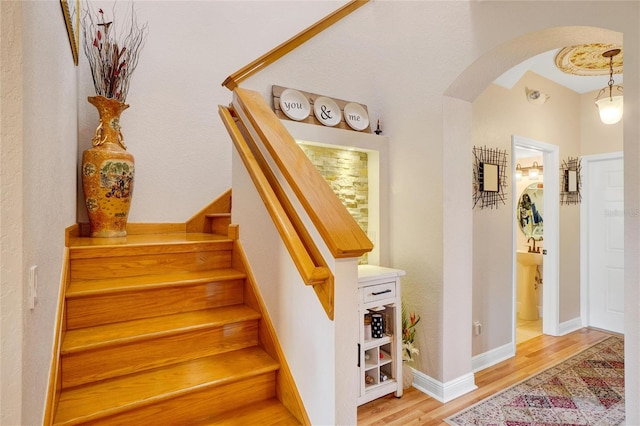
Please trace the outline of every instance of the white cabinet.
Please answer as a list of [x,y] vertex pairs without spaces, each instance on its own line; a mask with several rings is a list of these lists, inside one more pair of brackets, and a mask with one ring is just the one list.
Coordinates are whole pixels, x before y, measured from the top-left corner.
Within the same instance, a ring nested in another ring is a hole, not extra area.
[[[370,265],[359,265],[358,270],[358,282],[359,300],[358,304],[359,320],[359,383],[358,406],[390,393],[395,393],[396,398],[402,396],[402,359],[401,352],[402,348],[401,331],[401,294],[400,277],[405,275],[405,271]],[[382,318],[382,325],[381,334],[376,333],[376,326]],[[364,325],[372,319],[373,325]]]

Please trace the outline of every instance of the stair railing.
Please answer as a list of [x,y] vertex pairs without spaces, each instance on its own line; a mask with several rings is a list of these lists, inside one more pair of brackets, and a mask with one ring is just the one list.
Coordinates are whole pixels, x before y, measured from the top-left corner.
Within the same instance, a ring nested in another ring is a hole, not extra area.
[[247,169],[303,280],[308,285],[312,285],[328,317],[333,320],[334,301],[333,276],[309,232],[262,152],[263,148],[271,158],[280,175],[284,178],[296,198],[307,214],[334,258],[347,258],[358,257],[372,250],[373,245],[364,232],[359,226],[277,117],[258,93],[236,87],[231,107],[220,106],[220,115],[244,164]]
[[353,0],[316,23],[250,63],[226,78],[222,84],[230,90],[234,90],[239,84],[239,83],[282,57],[302,44],[351,13],[368,2],[370,0]]
[[228,108],[220,106],[220,115],[248,172],[280,235],[304,283],[312,286],[323,308],[329,319],[334,320],[334,277],[306,229],[270,169],[266,165],[266,161],[257,149],[255,142],[250,138],[245,139],[246,129],[241,122],[236,120],[233,116],[233,111]]
[[257,137],[256,141],[262,144],[319,232],[334,258],[347,258],[358,257],[373,249],[373,244],[302,150],[274,112],[258,92],[238,88],[234,90],[233,105],[240,117],[245,116],[243,120],[245,125],[249,124]]
[[220,106],[220,114],[226,127],[230,134],[238,152],[276,227],[281,235],[285,236],[283,240],[306,285],[320,285],[332,275],[322,258],[318,258],[314,255],[319,252],[304,228],[299,230],[301,221],[286,196],[283,200],[284,191],[275,178],[271,170],[266,167],[266,161],[259,151],[253,139],[244,137],[246,129],[240,130],[244,125],[233,118],[233,112],[228,108]]

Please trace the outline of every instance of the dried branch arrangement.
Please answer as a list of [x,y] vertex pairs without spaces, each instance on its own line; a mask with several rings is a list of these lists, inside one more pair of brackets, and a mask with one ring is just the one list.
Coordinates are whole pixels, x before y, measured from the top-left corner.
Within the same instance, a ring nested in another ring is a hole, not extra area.
[[148,30],[148,24],[139,26],[132,2],[130,12],[124,18],[124,22],[128,22],[128,27],[123,28],[116,25],[115,14],[115,3],[112,12],[112,19],[108,19],[101,8],[96,14],[91,7],[91,2],[87,2],[87,8],[83,17],[82,24],[84,39],[83,47],[90,65],[96,94],[109,98],[113,98],[125,103],[132,74],[137,66],[140,51],[143,46]]

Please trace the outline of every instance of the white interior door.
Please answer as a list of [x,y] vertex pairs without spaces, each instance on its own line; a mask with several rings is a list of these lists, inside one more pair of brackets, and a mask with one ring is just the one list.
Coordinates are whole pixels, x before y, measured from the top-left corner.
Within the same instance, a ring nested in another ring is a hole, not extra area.
[[598,328],[620,333],[624,333],[624,181],[622,156],[587,162],[585,188],[587,216],[586,239],[586,255],[587,265],[585,269],[588,295],[588,325]]

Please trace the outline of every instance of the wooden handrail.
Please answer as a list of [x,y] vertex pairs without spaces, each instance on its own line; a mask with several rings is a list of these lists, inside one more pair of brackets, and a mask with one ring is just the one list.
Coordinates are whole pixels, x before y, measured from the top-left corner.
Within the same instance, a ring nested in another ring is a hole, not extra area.
[[239,84],[239,83],[282,57],[302,44],[362,6],[370,0],[353,0],[348,3],[324,18],[273,49],[239,70],[227,77],[222,84],[230,90],[234,90]]
[[235,109],[244,115],[282,174],[307,213],[329,249],[335,258],[359,257],[373,249],[373,244],[305,154],[297,145],[293,138],[259,93],[239,88],[235,88],[233,103]]
[[[228,107],[219,106],[219,113],[252,180],[280,234],[304,282],[308,285],[316,285],[324,283],[332,274],[327,265],[317,265],[310,253],[314,251],[318,253],[317,248],[313,250],[308,250],[309,243],[304,243],[290,217],[291,211],[287,212],[276,194],[262,168],[260,162],[253,153],[242,132],[233,117]],[[298,217],[293,221],[300,221]]]

